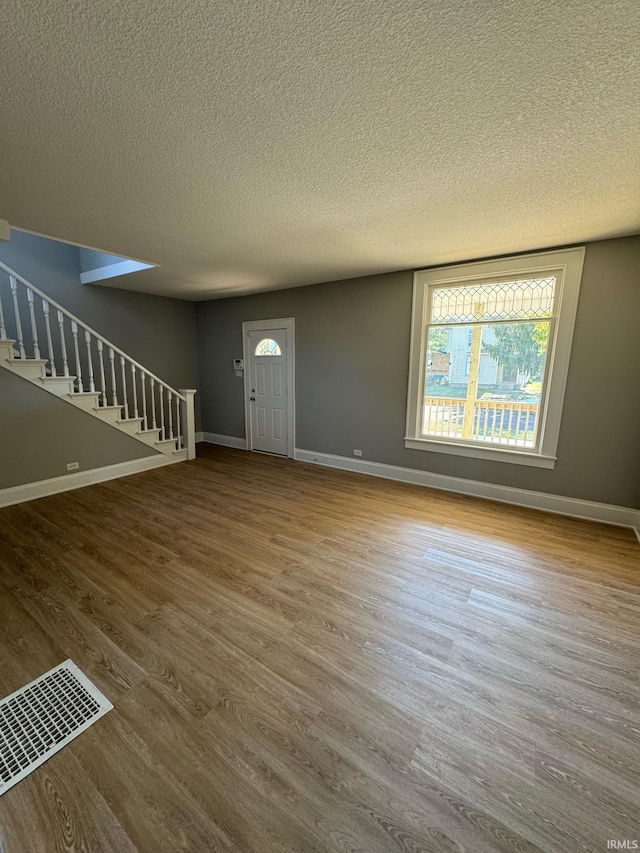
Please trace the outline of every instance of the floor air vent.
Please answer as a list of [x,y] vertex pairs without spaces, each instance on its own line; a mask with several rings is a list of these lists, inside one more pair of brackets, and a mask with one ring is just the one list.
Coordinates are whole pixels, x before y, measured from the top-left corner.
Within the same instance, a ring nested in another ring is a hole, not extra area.
[[24,687],[0,701],[0,796],[30,773],[110,710],[113,706],[89,680],[71,660],[67,660]]

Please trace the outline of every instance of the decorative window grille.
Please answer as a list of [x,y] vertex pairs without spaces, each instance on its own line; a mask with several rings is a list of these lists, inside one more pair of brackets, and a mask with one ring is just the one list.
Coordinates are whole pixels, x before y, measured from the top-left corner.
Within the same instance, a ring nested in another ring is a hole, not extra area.
[[269,338],[265,338],[258,343],[255,349],[255,356],[281,356],[282,354],[280,347],[275,340]]
[[431,324],[443,324],[486,322],[500,320],[529,320],[539,318],[549,318],[552,314],[556,281],[556,277],[552,276],[544,279],[533,279],[482,284],[465,284],[453,287],[433,287],[431,301]]

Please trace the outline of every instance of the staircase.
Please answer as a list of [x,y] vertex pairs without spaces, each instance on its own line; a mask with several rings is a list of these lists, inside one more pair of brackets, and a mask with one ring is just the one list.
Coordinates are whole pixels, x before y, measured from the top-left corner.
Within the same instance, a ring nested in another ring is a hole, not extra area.
[[176,461],[195,458],[194,389],[175,390],[69,312],[12,269],[0,261],[0,367],[9,370],[68,403]]

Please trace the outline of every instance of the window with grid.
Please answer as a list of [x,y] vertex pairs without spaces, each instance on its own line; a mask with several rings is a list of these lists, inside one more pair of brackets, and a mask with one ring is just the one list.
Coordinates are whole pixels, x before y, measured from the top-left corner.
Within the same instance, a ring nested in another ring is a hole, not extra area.
[[415,275],[409,398],[405,444],[410,447],[550,467],[555,463],[561,412],[584,253],[583,248],[419,272]]

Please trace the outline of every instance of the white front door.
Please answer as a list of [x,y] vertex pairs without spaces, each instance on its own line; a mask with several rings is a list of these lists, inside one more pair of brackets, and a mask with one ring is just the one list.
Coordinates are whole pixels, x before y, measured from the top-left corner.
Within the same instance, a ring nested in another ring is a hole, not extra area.
[[288,329],[253,329],[248,332],[249,372],[249,396],[251,439],[251,449],[286,456],[288,452],[288,420],[289,390],[287,386],[289,372],[287,360],[289,355]]

